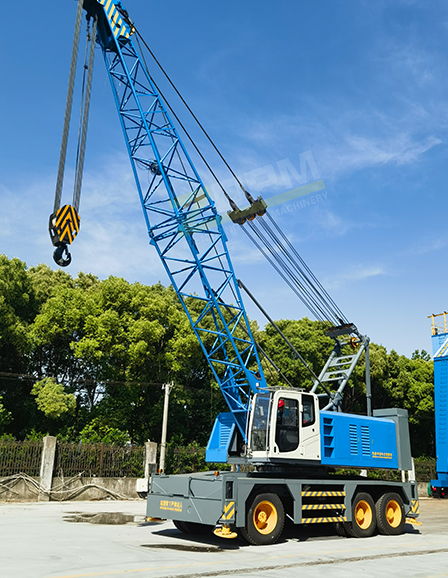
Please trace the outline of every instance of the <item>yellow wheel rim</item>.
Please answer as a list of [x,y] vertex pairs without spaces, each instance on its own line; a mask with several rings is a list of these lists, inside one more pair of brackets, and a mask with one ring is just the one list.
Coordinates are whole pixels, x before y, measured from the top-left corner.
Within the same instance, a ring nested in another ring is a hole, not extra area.
[[402,518],[402,514],[400,506],[396,500],[390,500],[386,506],[386,518],[389,525],[394,528],[398,527],[400,525]]
[[373,518],[373,514],[372,509],[368,502],[361,499],[357,504],[355,510],[355,520],[357,525],[363,530],[367,529],[371,526]]
[[256,507],[253,514],[253,522],[255,527],[259,533],[264,534],[268,534],[272,532],[275,528],[277,524],[278,520],[278,516],[277,511],[273,504],[268,501],[261,501]]

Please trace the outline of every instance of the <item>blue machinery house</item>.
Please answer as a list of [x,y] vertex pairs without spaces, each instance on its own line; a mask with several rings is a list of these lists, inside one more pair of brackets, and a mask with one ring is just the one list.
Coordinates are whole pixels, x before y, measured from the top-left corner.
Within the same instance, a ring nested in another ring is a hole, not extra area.
[[[437,475],[437,479],[431,481],[431,486],[437,490],[448,487],[448,433],[447,429],[448,407],[448,341],[447,320],[448,312],[441,313],[443,314],[429,316],[432,318],[432,346],[434,362],[435,424],[437,464],[436,463]],[[440,318],[443,317],[443,321],[437,320],[434,318]]]

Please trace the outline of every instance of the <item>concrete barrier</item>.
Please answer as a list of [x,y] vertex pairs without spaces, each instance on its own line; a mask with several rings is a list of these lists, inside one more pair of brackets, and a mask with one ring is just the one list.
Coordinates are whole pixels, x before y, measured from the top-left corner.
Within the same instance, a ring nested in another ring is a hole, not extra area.
[[83,501],[109,499],[119,499],[136,500],[140,499],[136,492],[136,478],[93,478],[79,477],[68,479],[63,479],[56,477],[52,478],[51,491],[40,485],[40,478],[20,474],[0,480],[0,501],[9,502],[64,501]]

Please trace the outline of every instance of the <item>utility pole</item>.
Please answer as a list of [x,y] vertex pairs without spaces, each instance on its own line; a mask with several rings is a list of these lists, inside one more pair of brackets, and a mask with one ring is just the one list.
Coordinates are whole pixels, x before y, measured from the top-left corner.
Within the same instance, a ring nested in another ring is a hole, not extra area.
[[165,463],[166,438],[167,432],[168,410],[170,392],[173,386],[173,383],[169,384],[164,384],[161,388],[165,390],[164,403],[163,418],[162,427],[162,432],[160,453],[160,457],[159,472],[164,473]]

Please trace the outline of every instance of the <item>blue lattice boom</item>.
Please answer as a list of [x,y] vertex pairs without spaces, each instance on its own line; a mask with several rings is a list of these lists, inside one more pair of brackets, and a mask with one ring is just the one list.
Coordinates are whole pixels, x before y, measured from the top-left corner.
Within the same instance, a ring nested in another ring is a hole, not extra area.
[[257,385],[264,387],[266,383],[227,248],[227,240],[214,203],[203,184],[185,148],[161,98],[132,40],[133,25],[125,20],[117,24],[117,16],[127,14],[120,2],[86,0],[84,6],[89,15],[98,17],[97,43],[101,46],[124,136],[151,243],[155,248],[178,295],[236,423],[245,440],[251,394],[256,392]]

